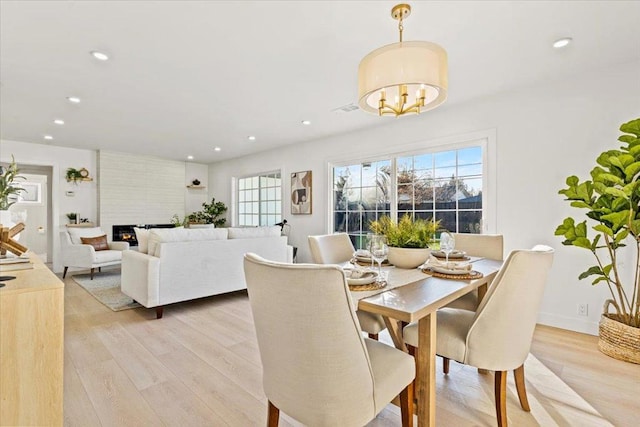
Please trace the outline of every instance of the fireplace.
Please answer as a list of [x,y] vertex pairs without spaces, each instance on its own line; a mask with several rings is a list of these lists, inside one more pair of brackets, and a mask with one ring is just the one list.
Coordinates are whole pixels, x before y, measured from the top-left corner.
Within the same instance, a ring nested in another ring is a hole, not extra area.
[[134,224],[130,225],[112,225],[112,241],[124,241],[129,243],[133,247],[138,245],[135,232],[133,227],[149,229],[156,228],[172,228],[176,227],[172,224]]

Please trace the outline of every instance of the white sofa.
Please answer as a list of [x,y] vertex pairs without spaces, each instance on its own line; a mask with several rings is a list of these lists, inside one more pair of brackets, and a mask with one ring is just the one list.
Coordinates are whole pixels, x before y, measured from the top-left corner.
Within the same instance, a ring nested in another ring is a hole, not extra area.
[[163,305],[245,289],[246,285],[243,268],[243,257],[245,253],[252,252],[270,260],[282,262],[292,262],[293,248],[287,245],[287,238],[280,235],[280,227],[195,229],[154,229],[146,231],[140,231],[137,237],[141,251],[128,250],[123,253],[121,291],[147,308],[155,307],[157,318],[161,318],[163,313]]

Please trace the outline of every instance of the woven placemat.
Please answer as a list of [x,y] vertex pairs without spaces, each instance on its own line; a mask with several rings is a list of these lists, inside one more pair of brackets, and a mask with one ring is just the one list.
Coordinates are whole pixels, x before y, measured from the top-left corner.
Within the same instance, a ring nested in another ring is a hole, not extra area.
[[387,286],[387,281],[382,281],[384,282],[373,282],[369,284],[357,285],[349,285],[349,290],[352,291],[368,291],[381,289]]
[[472,270],[465,274],[445,274],[434,271],[431,267],[427,267],[422,269],[423,272],[432,276],[440,278],[456,280],[467,280],[478,279],[483,277],[483,273],[473,270]]

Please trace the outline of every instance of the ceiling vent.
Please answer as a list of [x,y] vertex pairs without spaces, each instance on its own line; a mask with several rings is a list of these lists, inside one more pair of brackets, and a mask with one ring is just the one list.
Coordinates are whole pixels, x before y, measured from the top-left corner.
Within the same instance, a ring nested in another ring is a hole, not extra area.
[[337,113],[348,113],[359,109],[358,105],[354,103],[350,103],[334,109],[333,108],[332,112]]

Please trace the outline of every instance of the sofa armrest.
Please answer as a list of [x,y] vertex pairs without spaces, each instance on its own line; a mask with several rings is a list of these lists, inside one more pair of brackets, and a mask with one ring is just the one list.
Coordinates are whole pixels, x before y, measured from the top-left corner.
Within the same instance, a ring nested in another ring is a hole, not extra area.
[[122,251],[127,250],[131,247],[130,246],[128,242],[111,242],[107,245],[109,245],[109,249]]
[[150,255],[131,250],[125,250],[122,254],[121,279],[121,291],[147,308],[154,307],[159,305],[159,289],[160,259]]
[[67,267],[76,267],[91,268],[95,258],[95,250],[93,246],[86,244],[72,244],[70,245],[63,245],[62,251],[63,265]]

